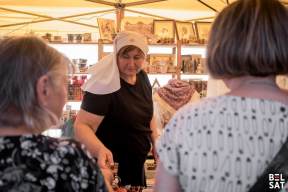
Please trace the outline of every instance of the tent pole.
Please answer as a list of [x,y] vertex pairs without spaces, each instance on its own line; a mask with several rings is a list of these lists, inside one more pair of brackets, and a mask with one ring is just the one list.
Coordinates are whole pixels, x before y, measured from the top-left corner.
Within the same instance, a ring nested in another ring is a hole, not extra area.
[[216,12],[218,12],[218,11],[205,3],[200,0],[196,0],[201,3],[202,3],[202,4]]
[[[58,20],[57,18],[52,18],[54,19],[47,19],[39,21],[25,22],[12,24],[4,25],[0,25],[0,28],[7,27],[15,26],[20,25],[28,24],[37,23],[49,21]],[[94,28],[98,28],[98,26],[95,26],[87,24],[80,23],[71,21],[61,20],[60,21],[71,23],[85,26]]]
[[125,10],[126,9],[122,8],[117,11],[116,12],[116,18],[117,30],[117,34],[120,30],[121,26],[121,22],[124,17]]
[[[131,12],[132,12],[145,15],[153,17],[160,18],[167,20],[175,20],[170,18],[169,18],[156,15],[146,13],[132,10],[128,9],[125,10]],[[174,21],[178,21],[180,20],[176,20]]]
[[202,20],[212,19],[216,16],[212,16],[212,17],[198,18],[197,19],[185,20],[185,22],[189,22],[193,21]]

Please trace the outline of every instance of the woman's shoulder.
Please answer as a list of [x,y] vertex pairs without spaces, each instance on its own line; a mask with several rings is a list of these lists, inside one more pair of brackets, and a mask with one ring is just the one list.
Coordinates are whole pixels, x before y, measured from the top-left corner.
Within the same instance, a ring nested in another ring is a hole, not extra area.
[[[70,138],[53,138],[48,136],[40,135],[23,135],[18,138],[20,142],[20,146],[16,150],[21,150],[20,156],[22,158],[17,160],[22,162],[19,164],[24,164],[28,161],[39,162],[39,164],[27,165],[26,171],[29,171],[33,169],[41,169],[41,176],[46,177],[51,174],[56,177],[51,177],[50,181],[54,183],[53,189],[55,189],[55,191],[59,191],[63,189],[63,183],[67,186],[78,186],[83,190],[92,191],[92,189],[98,188],[97,192],[101,190],[106,191],[106,187],[105,182],[100,170],[97,166],[94,159],[86,149],[84,145]],[[80,181],[87,180],[87,184],[83,185]],[[56,184],[56,179],[61,182]],[[41,185],[46,185],[45,183],[41,183]]]
[[94,160],[86,149],[84,145],[75,140],[71,138],[62,137],[60,138],[55,138],[47,136],[41,135],[37,135],[33,136],[23,136],[26,137],[24,140],[33,143],[35,143],[31,145],[40,148],[43,153],[51,154],[56,152],[57,153],[61,153],[62,158],[63,157],[68,156],[72,157],[73,156],[80,158],[88,158]]
[[205,110],[213,111],[218,110],[223,104],[223,100],[225,103],[225,101],[229,99],[229,98],[226,97],[226,95],[220,95],[222,96],[218,96],[209,98],[204,98],[199,100],[195,102],[191,102],[181,108],[180,109],[180,110],[199,111],[207,111]]
[[136,75],[142,79],[144,79],[145,82],[151,86],[147,73],[142,69],[141,69],[139,73]]
[[[191,103],[189,103],[180,109],[179,111],[182,111],[182,113],[188,113],[190,112],[195,114],[196,113],[199,115],[208,113],[211,114],[222,114],[235,112],[239,114],[250,114],[250,112],[257,111],[264,111],[262,110],[270,111],[270,108],[283,108],[287,108],[288,111],[288,105],[284,103],[278,101],[263,99],[258,98],[244,97],[229,95],[221,95],[219,96],[202,99],[198,101]],[[258,113],[253,114],[257,116]]]
[[146,72],[142,69],[141,69],[139,73],[137,75],[144,78],[148,78],[148,76]]
[[113,95],[114,91],[113,93],[103,94],[96,94],[86,91],[85,90],[85,95],[83,95],[87,97],[91,98],[89,97],[94,98],[103,98],[101,97],[106,98],[108,96],[109,96]]

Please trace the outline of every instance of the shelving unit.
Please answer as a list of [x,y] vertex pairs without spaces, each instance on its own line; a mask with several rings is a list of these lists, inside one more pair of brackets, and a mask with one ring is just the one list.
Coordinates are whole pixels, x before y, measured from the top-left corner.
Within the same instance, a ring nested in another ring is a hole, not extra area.
[[[149,75],[176,75],[176,73],[146,73]],[[74,75],[89,75],[89,73],[87,72],[78,72],[74,73]],[[195,73],[196,74],[189,74],[192,75],[199,75]],[[199,74],[202,75],[204,74]]]
[[166,72],[168,73],[146,73],[149,75],[174,75],[175,77],[176,73],[170,73]]
[[55,41],[56,42],[51,41],[51,42],[48,43],[51,44],[69,44],[73,45],[76,44],[74,45],[81,44],[79,45],[84,44],[97,44],[99,43],[95,41],[89,42],[83,42],[77,43],[79,42],[75,42],[61,41],[63,42]]
[[86,72],[78,72],[74,73],[74,75],[88,75],[90,73]]
[[[180,41],[175,42],[177,43],[171,44],[148,44],[151,53],[158,53],[165,54],[164,52],[168,51],[170,55],[171,54],[175,54],[175,61],[177,68],[175,73],[147,73],[151,83],[156,79],[162,79],[162,84],[160,81],[160,85],[168,83],[166,81],[172,78],[176,78],[180,80],[185,78],[194,79],[201,79],[208,80],[208,74],[194,73],[181,73],[181,55],[190,54],[194,53],[195,49],[198,55],[200,51],[203,56],[203,51],[206,47],[205,45],[189,44],[184,44]],[[105,46],[106,52],[111,52],[109,51],[113,46],[113,42],[104,42],[100,38],[98,41],[86,42],[77,43],[75,40],[73,43],[67,41],[57,42],[48,42],[53,46],[66,51],[67,56],[70,54],[70,58],[76,58],[83,54],[83,50],[86,55],[91,57],[88,60],[92,61],[91,56],[93,57],[94,63],[98,61],[102,58]],[[78,72],[73,75],[89,75],[89,72]],[[71,54],[69,51],[73,49],[74,50],[82,49],[79,52]],[[81,100],[70,100],[66,102],[81,102]],[[158,52],[161,48],[163,52]],[[88,48],[89,55],[86,53]],[[75,45],[75,47],[69,47]],[[81,46],[82,45],[85,47],[78,47]],[[92,46],[90,49],[90,45]],[[85,58],[85,56],[82,57]]]
[[[195,47],[199,48],[199,47],[203,48],[207,47],[205,45],[189,44],[182,44],[181,41],[178,40],[176,44],[148,44],[149,48],[158,47],[172,48],[172,53],[176,55],[176,67],[177,65],[176,73],[146,73],[149,75],[172,75],[173,79],[175,76],[176,75],[179,80],[181,79],[181,75],[206,75],[207,77],[207,74],[192,73],[186,74],[188,73],[181,73],[181,49],[187,47]],[[108,45],[113,45],[113,43],[106,43],[102,41],[104,40],[99,39],[98,42],[98,60],[102,59],[103,53],[103,46]]]
[[[184,79],[208,80],[208,74],[190,73],[181,73],[181,55],[190,54],[202,54],[202,56],[205,56],[204,49],[207,47],[204,45],[198,45],[182,44],[180,40],[175,43],[173,44],[148,44],[150,53],[169,54],[175,54],[175,63],[177,68],[175,73],[147,73],[152,86],[156,77],[161,86],[165,85],[171,78]],[[113,48],[113,43],[102,42],[102,39],[97,41],[89,42],[83,42],[79,43],[75,42],[71,43],[66,41],[62,42],[49,42],[50,45],[67,55],[70,59],[77,58],[88,58],[88,65],[95,63],[102,58],[102,54],[106,45],[105,52],[110,52],[110,49]],[[72,110],[79,110],[82,102],[82,100],[67,100],[65,105],[71,105]],[[78,72],[73,75],[79,76],[84,75],[88,75],[89,79],[89,72]],[[59,130],[56,130],[56,135],[59,136]],[[197,49],[200,48],[201,50]]]
[[183,75],[196,75],[207,76],[209,74],[197,73],[181,73],[181,77]]

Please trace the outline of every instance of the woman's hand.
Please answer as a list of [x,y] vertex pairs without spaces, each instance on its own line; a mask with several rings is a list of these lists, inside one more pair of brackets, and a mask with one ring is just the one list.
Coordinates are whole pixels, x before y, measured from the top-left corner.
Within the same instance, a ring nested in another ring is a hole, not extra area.
[[153,114],[153,117],[150,123],[150,127],[152,131],[151,138],[151,142],[153,147],[152,151],[154,159],[154,163],[157,164],[158,160],[158,156],[156,150],[156,141],[159,136],[158,133],[156,123],[155,117]]
[[98,151],[98,155],[97,160],[98,158],[97,165],[100,167],[98,168],[110,170],[107,166],[107,162],[109,166],[112,167],[114,166],[113,156],[110,150],[109,150],[105,147],[101,147]]
[[154,160],[154,164],[157,164],[158,162],[158,157],[155,145],[153,145],[152,153],[153,153]]
[[114,178],[113,175],[109,170],[105,169],[100,169],[104,178],[105,182],[109,192],[113,192],[114,190],[112,189],[112,185],[111,187]]
[[114,178],[114,177],[111,171],[110,171],[106,169],[100,169],[104,178],[107,182],[107,184],[108,182],[111,186]]

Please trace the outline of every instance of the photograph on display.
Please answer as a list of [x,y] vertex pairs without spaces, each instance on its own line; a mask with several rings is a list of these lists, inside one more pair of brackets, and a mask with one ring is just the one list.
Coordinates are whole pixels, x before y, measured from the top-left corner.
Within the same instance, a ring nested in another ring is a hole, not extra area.
[[196,34],[194,35],[190,35],[189,38],[189,43],[192,44],[197,44],[198,42],[198,38]]
[[191,80],[190,83],[191,86],[194,87],[194,88],[199,94],[202,90],[202,82],[203,81],[199,80],[194,79],[196,80]]
[[116,25],[114,20],[105,19],[99,18],[97,18],[99,31],[100,35],[100,38],[103,40],[108,40],[113,41],[113,39],[111,34],[115,34],[117,33],[116,29]]
[[194,72],[194,68],[191,66],[193,66],[192,59],[191,55],[181,55],[181,71],[184,73]]
[[194,63],[195,60],[197,64],[201,64],[202,59],[202,55],[194,54],[191,55],[192,58],[191,58]]
[[193,24],[189,22],[177,22],[175,23],[176,25],[177,39],[179,40],[184,39],[189,40],[191,38],[192,40],[192,37],[196,35],[194,31]]
[[200,94],[200,98],[206,98],[207,96],[207,90],[203,90],[198,94]]
[[173,54],[150,54],[150,65],[154,65],[156,66],[160,65],[175,66],[175,55]]
[[212,24],[211,22],[195,22],[195,26],[197,34],[198,40],[201,41],[203,42],[201,43],[206,43],[208,42],[209,34]]
[[148,35],[149,36],[153,34],[153,18],[149,17],[126,17],[121,20],[121,30],[124,31],[133,31],[144,35]]
[[158,39],[165,38],[174,38],[175,36],[175,25],[174,20],[154,20],[154,34],[158,36]]
[[190,55],[181,55],[181,63],[183,63],[183,61],[187,61],[192,60],[192,56]]
[[202,83],[202,91],[205,90],[207,90],[207,81],[202,81],[201,85]]

